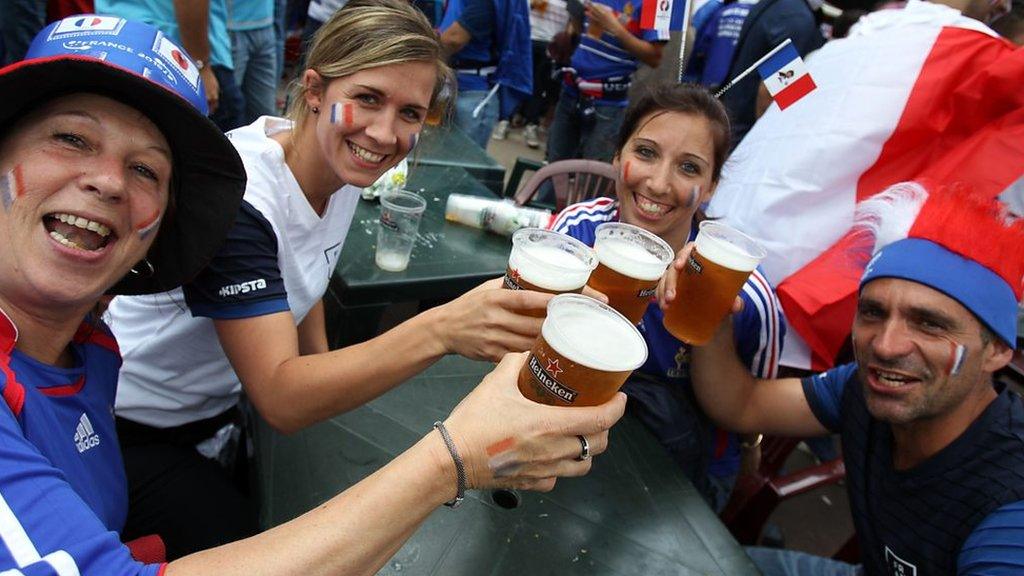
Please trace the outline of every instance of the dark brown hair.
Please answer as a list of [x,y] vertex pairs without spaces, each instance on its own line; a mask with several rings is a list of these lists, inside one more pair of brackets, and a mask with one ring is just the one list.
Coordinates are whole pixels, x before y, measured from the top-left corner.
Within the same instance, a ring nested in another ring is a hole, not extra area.
[[723,166],[731,146],[730,126],[727,112],[722,104],[704,87],[693,84],[678,84],[670,82],[657,81],[642,89],[631,101],[625,113],[616,144],[616,155],[621,152],[635,132],[641,128],[640,121],[654,112],[676,112],[704,117],[711,126],[713,142],[714,164],[712,168],[712,182],[717,183]]

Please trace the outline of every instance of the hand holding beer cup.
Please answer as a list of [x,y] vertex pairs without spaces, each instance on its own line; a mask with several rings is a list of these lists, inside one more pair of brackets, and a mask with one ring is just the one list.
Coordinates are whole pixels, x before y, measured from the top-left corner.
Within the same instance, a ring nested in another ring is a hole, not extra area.
[[628,376],[646,361],[648,350],[643,337],[631,322],[608,305],[583,295],[563,294],[551,299],[541,331],[519,376],[518,387],[523,396],[536,402],[557,406],[592,406],[601,404],[614,397]]
[[515,291],[502,289],[503,279],[498,278],[483,283],[451,302],[428,311],[423,314],[444,314],[444,319],[430,324],[439,328],[435,338],[444,348],[444,353],[455,353],[471,359],[497,362],[509,352],[522,352],[530,349],[540,332],[544,311],[553,294],[523,290]]
[[686,246],[669,269],[658,288],[659,303],[664,311],[664,323],[667,330],[682,341],[700,346],[710,340],[721,321],[728,313],[742,307],[742,302],[737,296],[750,274],[766,254],[764,248],[750,237],[720,222],[706,221],[700,223],[700,231],[695,242]]
[[[600,454],[607,448],[608,429],[623,416],[626,402],[624,393],[617,393],[608,401],[598,406],[566,410],[531,402],[521,395],[516,386],[516,378],[528,354],[508,354],[495,369],[452,412],[445,423],[465,461],[467,483],[470,488],[493,488],[502,487],[546,491],[553,489],[557,477],[582,476],[590,470],[592,459],[581,459],[581,436],[586,438],[590,455]],[[439,462],[446,463],[450,456],[446,452],[438,454]]]

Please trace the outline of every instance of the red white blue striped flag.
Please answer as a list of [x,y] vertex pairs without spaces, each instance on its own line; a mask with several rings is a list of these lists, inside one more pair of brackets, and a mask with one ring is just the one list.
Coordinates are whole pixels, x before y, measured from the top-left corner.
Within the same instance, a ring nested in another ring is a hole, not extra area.
[[788,43],[756,68],[758,72],[764,82],[765,86],[782,111],[816,88],[815,84],[798,52],[792,44]]

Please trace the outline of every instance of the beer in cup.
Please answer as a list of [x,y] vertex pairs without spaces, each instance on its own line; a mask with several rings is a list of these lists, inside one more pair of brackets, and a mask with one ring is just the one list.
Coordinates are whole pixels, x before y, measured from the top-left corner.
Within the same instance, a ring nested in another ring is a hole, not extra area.
[[596,229],[596,239],[594,247],[599,263],[587,282],[590,287],[605,294],[609,300],[608,304],[635,324],[640,323],[648,304],[655,293],[660,279],[674,258],[674,252],[666,242],[656,235],[636,226],[623,223],[610,222],[601,224]]
[[618,391],[630,373],[646,361],[648,350],[643,337],[631,322],[608,305],[589,297],[577,294],[562,294],[550,299],[542,329],[518,378],[518,388],[525,397],[536,402],[558,406],[592,406],[606,402]]
[[703,221],[700,226],[693,249],[683,271],[678,273],[675,299],[664,313],[664,326],[674,337],[691,344],[700,345],[709,341],[718,325],[730,311],[737,295],[751,273],[766,255],[765,249],[757,242],[748,236],[722,223],[714,221]]
[[514,233],[512,239],[513,244],[504,281],[504,287],[508,289],[537,291],[556,294],[571,292],[580,293],[597,263],[597,258],[592,249],[581,242],[569,236],[546,230],[534,228],[524,228]]

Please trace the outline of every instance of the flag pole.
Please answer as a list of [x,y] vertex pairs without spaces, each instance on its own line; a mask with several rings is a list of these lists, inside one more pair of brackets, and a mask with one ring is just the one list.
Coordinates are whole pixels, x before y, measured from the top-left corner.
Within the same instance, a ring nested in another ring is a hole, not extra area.
[[759,66],[791,43],[791,39],[787,39],[774,48],[730,81],[718,91],[714,94],[716,98],[720,97],[738,82],[742,80]]
[[682,84],[685,68],[685,53],[687,41],[688,31],[691,14],[692,0],[685,0],[681,33],[681,37],[679,57],[678,82]]

